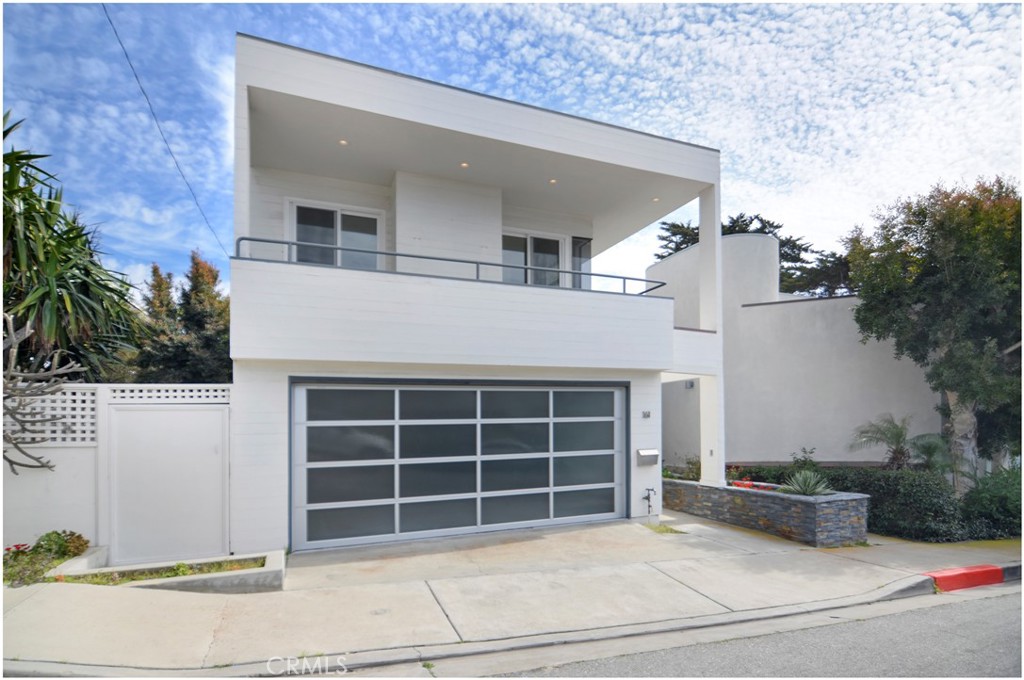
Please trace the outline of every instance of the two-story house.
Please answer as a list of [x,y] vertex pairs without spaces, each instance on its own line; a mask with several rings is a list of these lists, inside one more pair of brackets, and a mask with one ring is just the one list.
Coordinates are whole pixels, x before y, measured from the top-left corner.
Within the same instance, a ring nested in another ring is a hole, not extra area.
[[[234,363],[231,421],[230,530],[234,552],[289,547],[298,550],[647,515],[659,512],[662,375],[701,381],[701,452],[706,483],[721,483],[724,475],[721,382],[720,162],[716,150],[527,106],[255,38],[237,37],[235,136],[235,254],[231,266],[231,353]],[[673,300],[658,296],[659,282],[592,272],[591,258],[692,201],[699,201],[701,244],[696,315],[692,328],[673,328]]]

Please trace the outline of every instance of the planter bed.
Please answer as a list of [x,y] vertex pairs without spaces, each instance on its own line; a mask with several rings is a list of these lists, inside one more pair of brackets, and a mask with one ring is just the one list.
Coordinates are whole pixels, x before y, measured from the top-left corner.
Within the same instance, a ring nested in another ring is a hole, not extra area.
[[281,590],[283,586],[285,562],[283,551],[273,551],[268,553],[226,556],[200,559],[94,568],[96,557],[88,552],[79,558],[70,559],[47,573],[47,577],[78,576],[116,572],[145,571],[157,571],[173,567],[179,563],[194,564],[255,559],[264,559],[262,567],[193,575],[130,581],[115,587],[128,587],[166,589],[198,592],[247,593]]
[[[665,478],[663,482],[663,504],[666,508],[742,527],[759,530],[792,540],[819,547],[835,547],[863,542],[867,537],[867,518],[869,495],[839,492],[820,496],[803,496],[772,491],[729,486],[725,487],[704,486],[696,482]],[[777,488],[778,485],[758,484],[758,486]]]

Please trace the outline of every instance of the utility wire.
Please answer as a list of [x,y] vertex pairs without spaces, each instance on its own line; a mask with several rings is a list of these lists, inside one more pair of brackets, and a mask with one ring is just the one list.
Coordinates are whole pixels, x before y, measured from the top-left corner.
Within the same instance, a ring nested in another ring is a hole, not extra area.
[[225,255],[230,259],[230,255],[213,228],[201,206],[194,190],[187,178],[180,164],[171,148],[151,101],[146,91],[112,20],[105,3],[101,3],[102,9],[121,48],[130,69],[147,104],[152,117],[165,146],[178,172],[189,191],[195,204],[207,227]]

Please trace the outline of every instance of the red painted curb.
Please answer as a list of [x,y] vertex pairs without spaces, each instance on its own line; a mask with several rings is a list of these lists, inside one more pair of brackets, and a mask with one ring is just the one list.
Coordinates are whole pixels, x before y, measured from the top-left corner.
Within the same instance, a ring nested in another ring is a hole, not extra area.
[[948,569],[925,573],[924,575],[932,578],[937,588],[945,592],[966,588],[1004,583],[1003,568],[993,565],[976,565],[967,567]]

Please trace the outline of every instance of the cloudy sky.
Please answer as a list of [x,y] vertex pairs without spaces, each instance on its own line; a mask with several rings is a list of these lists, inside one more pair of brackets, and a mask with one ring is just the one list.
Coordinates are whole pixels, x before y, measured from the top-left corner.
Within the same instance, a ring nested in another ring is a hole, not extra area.
[[[717,148],[722,152],[723,216],[756,212],[785,225],[785,232],[831,250],[854,225],[872,226],[875,210],[901,197],[925,192],[937,182],[958,183],[998,174],[1021,178],[1021,5],[1013,4],[962,5],[500,4],[259,4],[157,5],[109,4],[108,9],[201,206],[223,246],[232,250],[232,99],[234,34],[241,32],[521,102]],[[152,261],[180,274],[186,267],[189,251],[197,247],[228,276],[228,259],[204,221],[169,156],[100,5],[5,4],[3,8],[3,108],[27,122],[6,144],[52,155],[43,165],[65,183],[65,198],[98,230],[106,264],[142,282]],[[641,276],[657,247],[655,224],[595,261],[595,271]],[[685,209],[671,219],[695,217]]]

